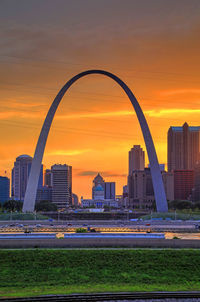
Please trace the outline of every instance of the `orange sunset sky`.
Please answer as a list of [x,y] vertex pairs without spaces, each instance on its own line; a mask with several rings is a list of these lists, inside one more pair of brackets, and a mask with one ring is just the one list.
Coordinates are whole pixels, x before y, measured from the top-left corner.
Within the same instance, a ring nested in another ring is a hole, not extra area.
[[[130,87],[141,105],[147,119],[157,151],[159,162],[167,164],[167,131],[170,126],[182,125],[185,121],[192,125],[200,126],[200,0],[194,0],[98,0],[0,0],[0,130],[1,138],[0,153],[0,175],[4,176],[6,170],[9,177],[16,157],[22,154],[33,155],[41,127],[49,107],[60,88],[75,74],[88,69],[104,69],[117,75]],[[100,75],[91,75],[76,82],[64,97],[57,111],[47,142],[43,163],[47,168],[56,163],[73,165],[73,192],[79,196],[91,197],[92,180],[99,171],[107,181],[115,181],[118,195],[122,193],[122,186],[126,184],[128,165],[128,150],[136,143],[145,148],[139,124],[131,104],[121,88],[111,80]],[[146,154],[146,166],[148,161]]]

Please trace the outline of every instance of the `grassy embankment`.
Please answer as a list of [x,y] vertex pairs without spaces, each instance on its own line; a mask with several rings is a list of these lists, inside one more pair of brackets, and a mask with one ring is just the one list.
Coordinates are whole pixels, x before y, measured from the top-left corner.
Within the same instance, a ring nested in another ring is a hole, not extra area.
[[128,291],[152,291],[156,290],[160,291],[164,290],[168,291],[185,290],[200,290],[200,250],[96,250],[41,250],[0,250],[0,296],[30,296],[46,294],[62,294],[84,292]]
[[32,213],[26,213],[28,214],[22,213],[0,213],[0,221],[8,221],[21,220],[25,221],[26,220],[43,220],[48,219],[48,217],[40,214],[36,214],[36,215]]
[[175,212],[161,213],[154,213],[139,217],[144,220],[150,220],[151,218],[155,219],[156,218],[161,218],[164,220],[170,219],[173,220],[200,220],[200,213],[199,211],[197,212],[187,210],[184,210]]

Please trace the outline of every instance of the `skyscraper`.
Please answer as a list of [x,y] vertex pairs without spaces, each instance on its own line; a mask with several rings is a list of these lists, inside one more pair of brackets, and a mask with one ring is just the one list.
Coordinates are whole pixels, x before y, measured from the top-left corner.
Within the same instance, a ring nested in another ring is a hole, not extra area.
[[32,160],[32,157],[28,155],[21,155],[17,157],[15,163],[14,162],[14,167],[12,171],[12,190],[13,198],[17,200],[23,200],[25,195],[26,188],[28,179],[28,176],[30,172]]
[[0,203],[4,203],[4,202],[9,200],[10,190],[10,181],[8,177],[6,177],[0,176]]
[[[31,167],[32,161],[32,157],[28,155],[21,155],[17,157],[12,170],[12,197],[17,200],[24,200],[24,198],[26,190],[27,183]],[[40,175],[39,177],[38,188],[41,188],[43,184],[43,166],[42,164],[41,169]]]
[[58,208],[65,208],[72,205],[72,167],[65,164],[63,165],[59,164],[59,165],[56,164],[51,167],[52,179],[52,202],[56,204]]
[[189,169],[194,169],[195,164],[199,160],[200,150],[200,126],[190,126],[185,122],[181,128],[181,126],[175,127],[171,126],[168,131],[168,171],[176,170]]
[[132,149],[129,152],[129,175],[131,175],[133,171],[144,170],[145,164],[145,153],[141,147],[139,146],[141,145],[134,145]]

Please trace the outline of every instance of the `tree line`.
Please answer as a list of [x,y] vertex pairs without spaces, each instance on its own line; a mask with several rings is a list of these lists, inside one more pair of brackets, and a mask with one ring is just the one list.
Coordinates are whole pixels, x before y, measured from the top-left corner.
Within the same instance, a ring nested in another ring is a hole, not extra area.
[[[22,211],[23,203],[22,201],[13,200],[9,200],[1,204],[0,202],[0,207],[2,211],[11,212],[20,212]],[[45,201],[45,200],[36,203],[35,210],[38,212],[42,211],[46,212],[53,211],[57,211],[57,205],[49,201]]]

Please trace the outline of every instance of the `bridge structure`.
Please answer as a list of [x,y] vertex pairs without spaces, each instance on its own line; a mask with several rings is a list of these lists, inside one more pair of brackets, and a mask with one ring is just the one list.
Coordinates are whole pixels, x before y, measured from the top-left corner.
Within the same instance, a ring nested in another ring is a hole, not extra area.
[[97,74],[103,75],[108,77],[112,79],[119,84],[128,97],[132,104],[135,110],[138,119],[140,124],[146,147],[149,160],[153,186],[156,204],[157,212],[168,212],[168,207],[162,178],[155,148],[149,128],[146,120],[142,110],[137,100],[134,95],[130,89],[120,78],[113,74],[109,72],[102,70],[87,70],[76,75],[69,80],[62,88],[58,93],[51,106],[48,112],[41,130],[39,138],[37,143],[29,177],[26,190],[22,212],[33,212],[35,207],[35,203],[40,170],[46,143],[52,122],[57,109],[64,95],[71,86],[74,83],[81,78],[88,75]]

